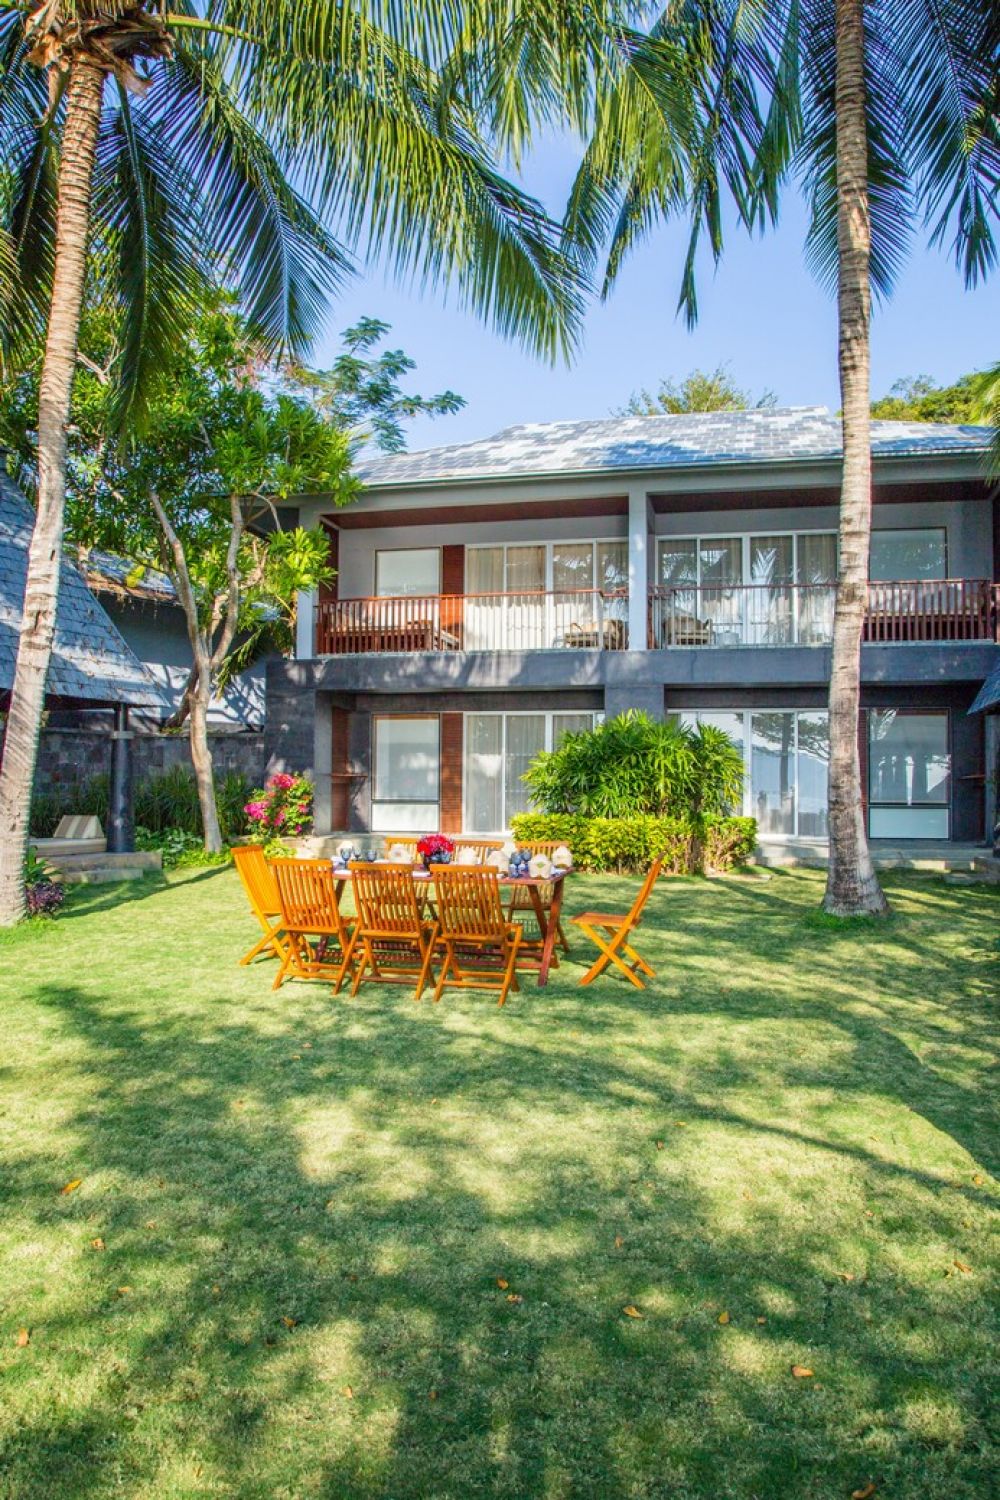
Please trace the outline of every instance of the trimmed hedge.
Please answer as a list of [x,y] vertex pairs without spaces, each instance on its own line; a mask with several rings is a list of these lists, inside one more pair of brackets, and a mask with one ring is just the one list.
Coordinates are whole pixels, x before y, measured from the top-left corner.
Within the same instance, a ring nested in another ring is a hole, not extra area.
[[525,813],[511,820],[514,842],[563,841],[572,851],[575,867],[581,871],[627,873],[645,869],[659,854],[665,854],[664,873],[682,874],[725,869],[747,862],[757,843],[756,819],[739,817],[707,817],[696,824],[676,818],[647,815],[616,819],[593,818],[575,814]]

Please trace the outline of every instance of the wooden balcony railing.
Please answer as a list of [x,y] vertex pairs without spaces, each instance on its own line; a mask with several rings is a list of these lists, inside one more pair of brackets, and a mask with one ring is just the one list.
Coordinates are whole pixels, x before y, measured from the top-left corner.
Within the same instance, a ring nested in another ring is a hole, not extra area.
[[316,648],[318,655],[478,651],[494,652],[573,648],[580,649],[623,650],[627,647],[627,595],[623,592],[582,590],[564,591],[348,598],[319,603],[317,611]]
[[[649,594],[649,647],[824,645],[832,640],[835,588],[832,584],[782,585],[751,584],[702,587],[656,587]],[[902,643],[997,640],[1000,615],[1000,590],[988,580],[947,579],[871,583],[864,637],[865,642]]]

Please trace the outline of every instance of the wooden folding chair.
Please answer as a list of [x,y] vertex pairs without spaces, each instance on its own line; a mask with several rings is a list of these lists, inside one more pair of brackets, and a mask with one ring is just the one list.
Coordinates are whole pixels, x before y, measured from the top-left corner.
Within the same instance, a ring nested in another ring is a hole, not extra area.
[[284,960],[288,946],[281,914],[281,903],[276,882],[263,850],[259,845],[233,847],[232,857],[252,910],[265,934],[239,961],[241,965],[247,965],[258,955],[269,951],[280,960]]
[[358,965],[350,994],[355,995],[364,980],[392,983],[415,983],[414,1000],[419,1000],[431,976],[432,959],[439,932],[438,921],[422,912],[415,876],[410,868],[399,865],[353,862],[348,865],[351,872],[357,923],[348,956],[357,958]]
[[[515,919],[515,913],[519,913],[521,918],[525,915],[534,915],[534,908],[528,888],[513,886],[507,912],[508,920]],[[532,855],[543,854],[550,858],[556,849],[563,846],[563,840],[552,841],[528,841],[517,844],[519,849],[528,849]],[[551,909],[554,886],[552,882],[546,882],[536,889],[542,906],[546,910]],[[569,945],[561,921],[557,923],[556,941],[565,953],[569,953]],[[541,945],[542,939],[540,934],[538,939],[525,939],[530,944],[537,948]],[[554,963],[558,966],[558,958],[553,950]]]
[[458,856],[462,851],[471,850],[475,853],[478,864],[485,865],[490,853],[504,848],[505,841],[501,839],[494,839],[470,837],[459,837],[454,840],[456,848],[455,863],[459,862]]
[[333,981],[334,993],[338,993],[351,960],[352,942],[351,927],[340,913],[331,863],[327,860],[281,859],[272,862],[271,866],[281,903],[282,917],[288,938],[288,949],[272,988],[277,989],[289,974],[305,979],[323,978]]
[[[651,866],[630,911],[626,914],[588,911],[570,918],[600,950],[600,955],[581,980],[581,985],[588,985],[612,963],[639,989],[646,988],[637,970],[649,977],[655,977],[655,971],[635,950],[629,943],[629,936],[639,924],[647,901],[660,874],[663,861],[662,855]],[[623,954],[632,962],[627,964],[623,959]]]
[[413,865],[418,865],[420,860],[417,850],[419,837],[407,836],[383,835],[384,852],[386,856],[389,850],[397,845],[405,849],[411,858]]
[[523,940],[523,928],[505,918],[500,898],[498,871],[488,868],[464,866],[435,866],[433,871],[440,928],[439,943],[444,948],[444,960],[433,999],[437,1001],[446,987],[499,989],[498,1005],[504,1005],[510,988],[519,989],[516,967]]

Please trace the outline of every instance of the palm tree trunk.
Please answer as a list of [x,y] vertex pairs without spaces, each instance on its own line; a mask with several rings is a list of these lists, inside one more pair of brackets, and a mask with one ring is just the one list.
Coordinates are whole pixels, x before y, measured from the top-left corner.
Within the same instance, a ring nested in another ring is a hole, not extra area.
[[870,380],[870,222],[865,78],[864,0],[836,0],[836,101],[839,277],[838,281],[839,361],[843,417],[843,464],[839,530],[840,558],[834,622],[829,708],[830,757],[829,780],[829,873],[823,908],[837,915],[883,915],[889,908],[874,871],[866,836],[858,740],[861,640],[867,603],[871,515]]
[[63,542],[67,449],[66,429],[69,417],[86,270],[92,184],[105,72],[83,57],[72,63],[67,93],[59,173],[53,287],[40,387],[38,431],[39,473],[37,513],[29,551],[21,631],[0,775],[0,927],[19,921],[25,910],[23,870],[29,826],[30,806],[57,607]]

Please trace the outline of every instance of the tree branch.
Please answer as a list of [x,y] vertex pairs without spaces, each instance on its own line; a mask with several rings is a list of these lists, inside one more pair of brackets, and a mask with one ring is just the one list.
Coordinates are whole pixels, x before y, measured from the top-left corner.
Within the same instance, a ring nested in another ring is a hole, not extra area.
[[239,552],[241,544],[244,526],[244,520],[241,497],[234,493],[230,496],[231,530],[226,560],[228,583],[225,618],[221,637],[211,656],[211,670],[215,672],[230,650],[236,632],[240,600]]
[[200,673],[203,668],[210,671],[210,658],[200,627],[197,602],[191,580],[183,545],[155,491],[150,491],[150,501],[166,540],[174,563],[173,571],[175,585],[185,616],[193,656]]

